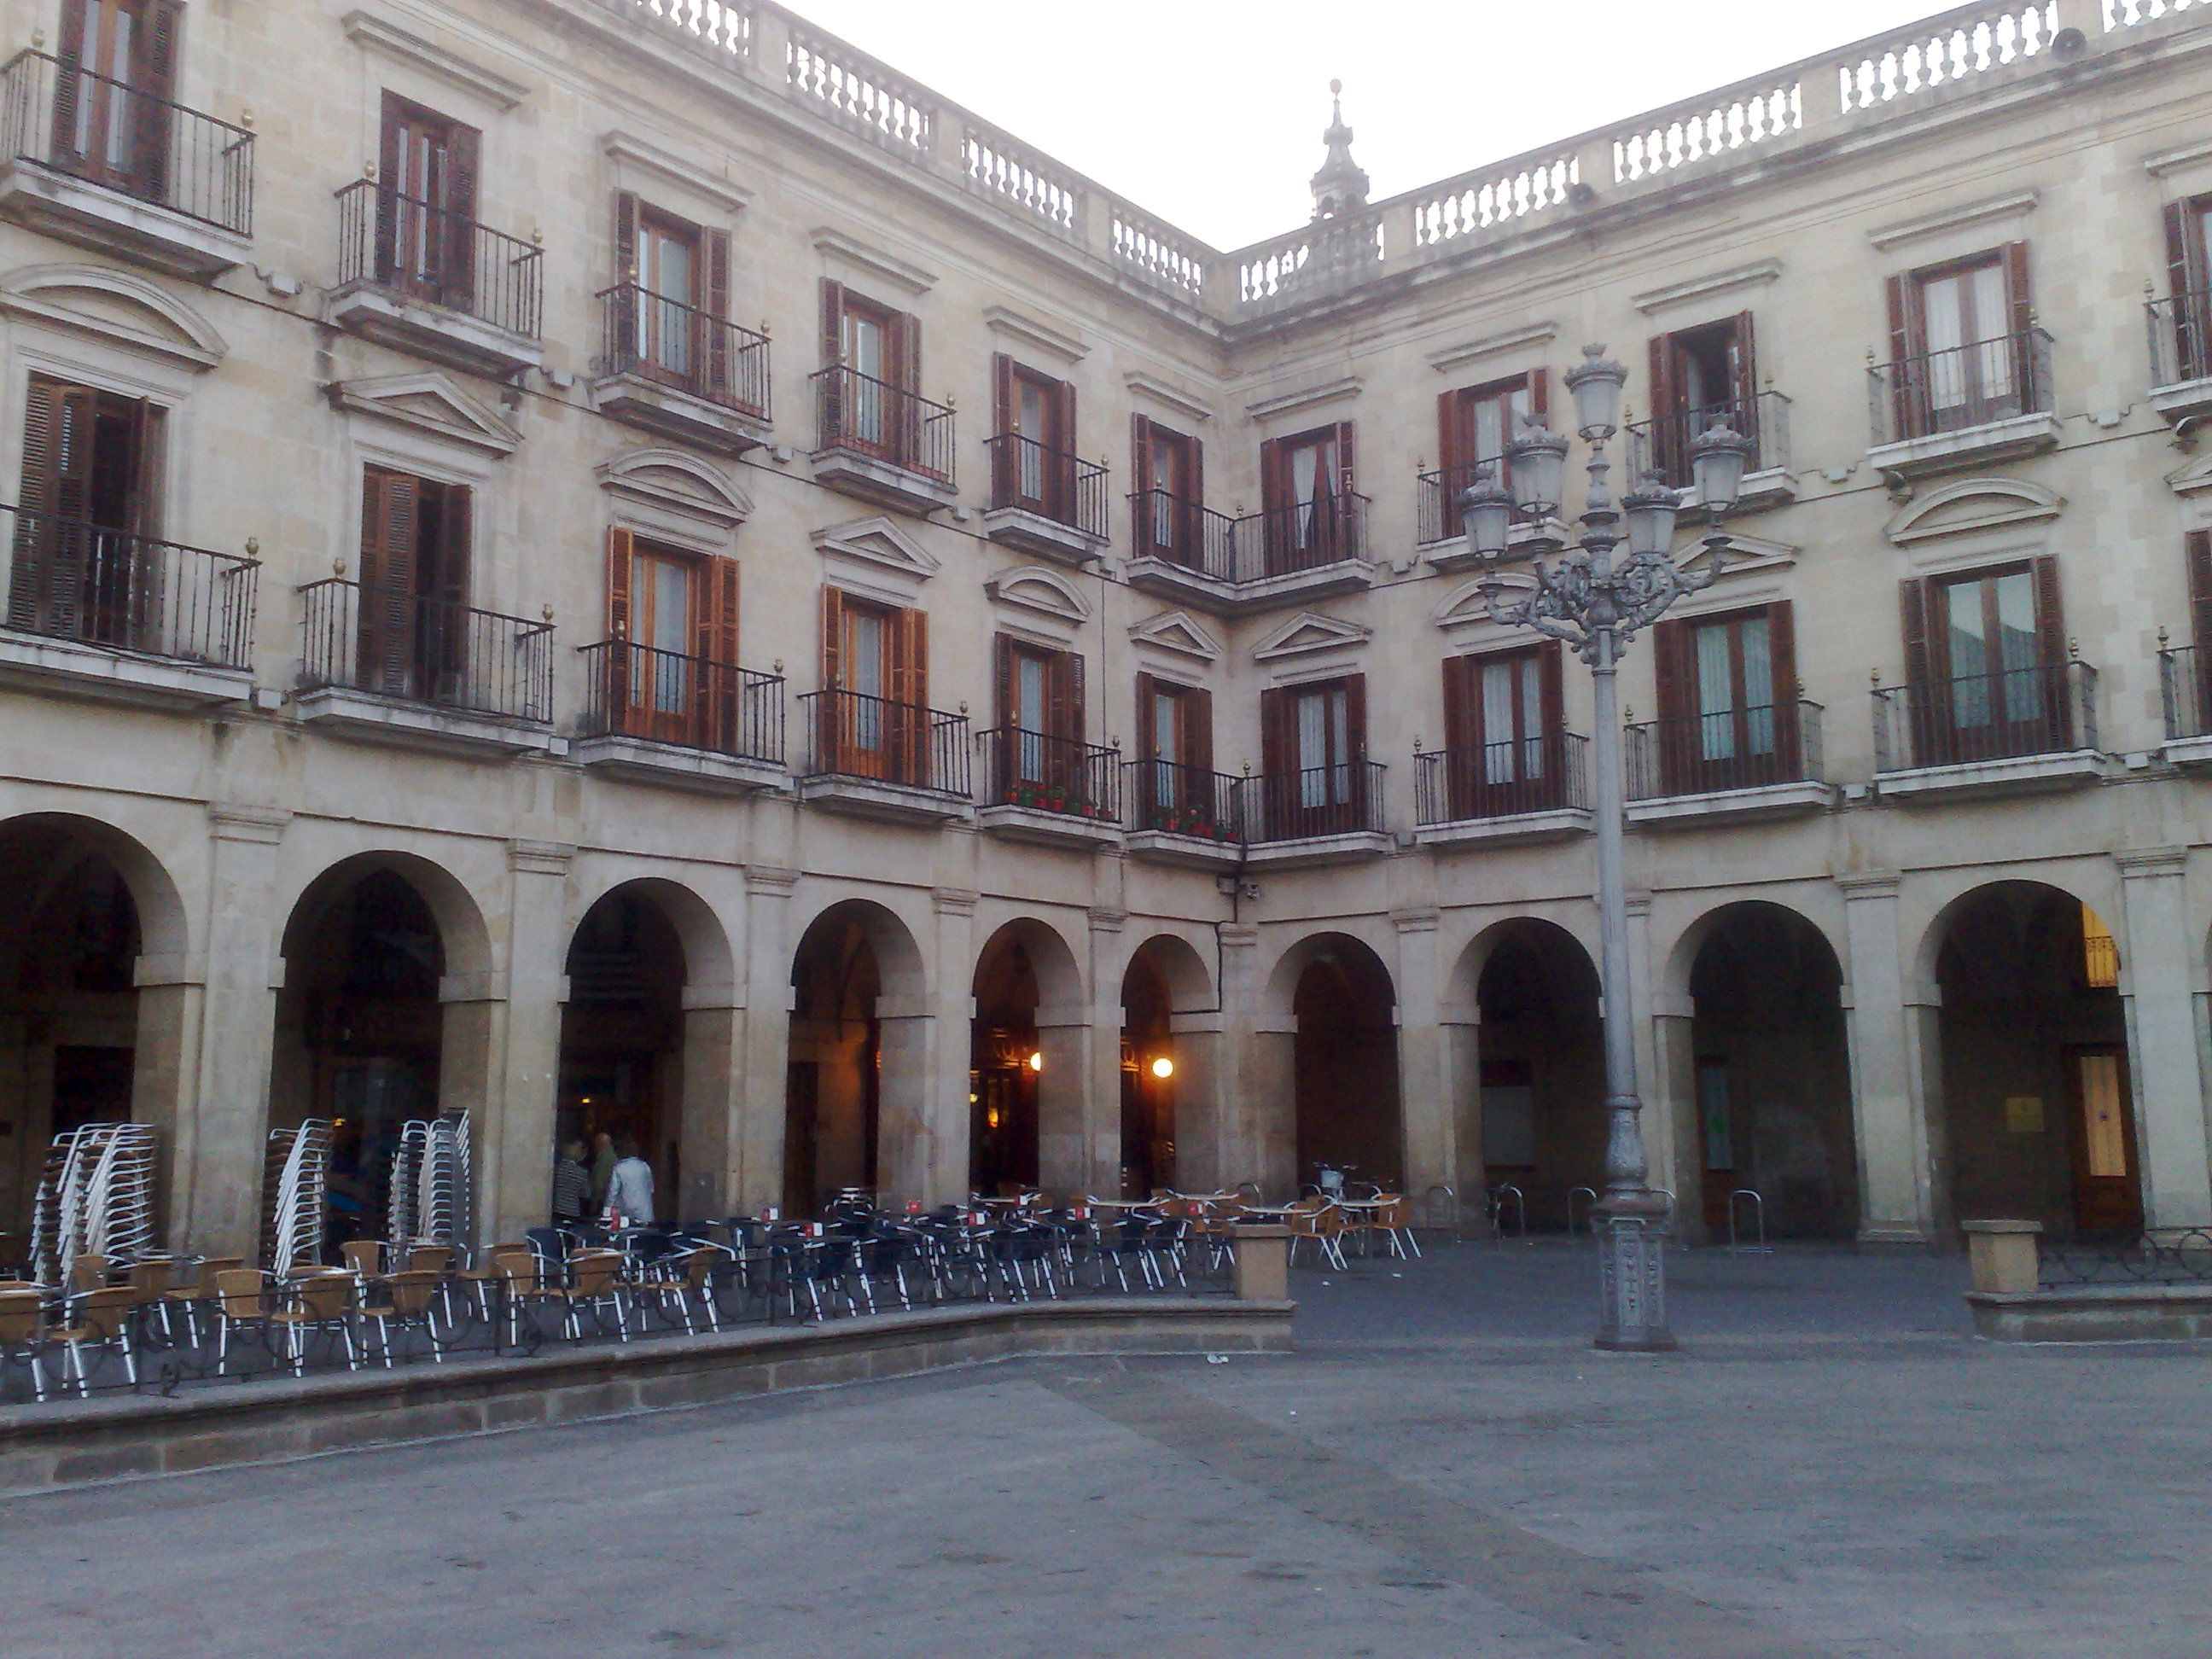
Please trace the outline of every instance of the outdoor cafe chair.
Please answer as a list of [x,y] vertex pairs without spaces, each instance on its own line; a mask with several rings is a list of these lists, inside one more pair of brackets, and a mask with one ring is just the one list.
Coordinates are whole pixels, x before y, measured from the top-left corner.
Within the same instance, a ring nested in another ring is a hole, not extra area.
[[1344,1212],[1332,1201],[1324,1198],[1306,1198],[1291,1207],[1285,1218],[1292,1234],[1289,1250],[1294,1261],[1300,1245],[1311,1240],[1324,1265],[1342,1272],[1346,1268],[1340,1242],[1344,1227]]
[[1372,1229],[1383,1236],[1393,1255],[1401,1260],[1419,1259],[1422,1254],[1413,1231],[1411,1202],[1402,1193],[1382,1194],[1371,1221]]
[[[495,1290],[511,1289],[511,1281],[500,1265],[501,1256],[518,1252],[528,1256],[529,1246],[520,1241],[493,1244],[475,1264],[451,1276],[476,1303],[477,1316],[489,1328],[494,1321],[493,1297]],[[453,1318],[449,1286],[447,1293],[449,1323]]]
[[112,1264],[110,1257],[103,1254],[84,1253],[75,1257],[70,1270],[68,1289],[73,1293],[94,1291],[105,1287]]
[[340,1247],[345,1269],[353,1273],[361,1285],[367,1286],[383,1275],[383,1247],[380,1240],[360,1239],[347,1242]]
[[283,1304],[265,1314],[266,1328],[272,1333],[283,1331],[294,1376],[304,1375],[307,1338],[312,1334],[338,1337],[344,1349],[349,1370],[357,1370],[359,1362],[352,1330],[356,1284],[354,1274],[344,1269],[319,1269],[283,1284],[278,1290]]
[[449,1271],[454,1253],[450,1246],[438,1244],[415,1243],[406,1248],[404,1272],[426,1272],[442,1276]]
[[136,1355],[131,1335],[131,1316],[137,1304],[132,1290],[126,1285],[76,1292],[66,1297],[64,1325],[48,1334],[49,1340],[64,1350],[64,1384],[73,1374],[80,1399],[89,1392],[87,1352],[116,1352],[122,1358],[127,1376],[135,1389],[138,1380]]
[[665,1318],[672,1310],[681,1318],[686,1334],[696,1334],[691,1309],[695,1303],[704,1314],[710,1329],[719,1330],[719,1318],[710,1278],[716,1264],[714,1248],[702,1244],[684,1252],[665,1256],[645,1267],[635,1284],[638,1294],[656,1298]]
[[[504,1247],[491,1257],[487,1276],[497,1283],[502,1297],[509,1346],[520,1346],[523,1321],[535,1307],[558,1302],[566,1312],[565,1289],[557,1274],[550,1283],[544,1275],[541,1260],[523,1245]],[[489,1290],[485,1291],[485,1306],[489,1308]]]
[[588,1309],[603,1333],[605,1328],[605,1310],[612,1308],[618,1340],[626,1343],[629,1339],[628,1300],[622,1274],[623,1258],[617,1250],[581,1250],[567,1258],[568,1283],[550,1287],[544,1294],[563,1309],[565,1331],[572,1341],[582,1340],[581,1314]]
[[46,1323],[46,1292],[35,1287],[25,1289],[0,1288],[0,1370],[20,1361],[28,1370],[35,1401],[43,1401],[47,1397],[42,1354],[52,1343]]
[[403,1339],[409,1329],[421,1329],[435,1363],[443,1363],[434,1319],[444,1275],[425,1270],[407,1270],[378,1279],[368,1300],[358,1306],[356,1315],[364,1326],[374,1326],[377,1338],[376,1352],[387,1370],[394,1367],[394,1329]]

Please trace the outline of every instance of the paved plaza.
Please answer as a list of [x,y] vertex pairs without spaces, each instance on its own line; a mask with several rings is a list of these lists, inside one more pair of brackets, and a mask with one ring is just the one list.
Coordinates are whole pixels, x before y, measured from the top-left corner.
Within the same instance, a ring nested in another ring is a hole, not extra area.
[[2212,1435],[2212,1356],[2192,1346],[2013,1349],[1968,1335],[1957,1261],[1700,1252],[1675,1261],[1678,1356],[1604,1357],[1588,1349],[1592,1255],[1557,1243],[1446,1247],[1419,1264],[1355,1261],[1349,1274],[1297,1273],[1300,1352],[1290,1357],[1020,1363],[910,1381],[0,1502],[0,1545],[14,1589],[0,1653],[56,1659],[216,1655],[574,1656],[725,1653],[759,1659],[1088,1659],[1091,1656],[1504,1656],[1534,1659],[1631,1651],[1654,1658],[2198,1659],[2212,1648],[2212,1531],[2203,1525]]

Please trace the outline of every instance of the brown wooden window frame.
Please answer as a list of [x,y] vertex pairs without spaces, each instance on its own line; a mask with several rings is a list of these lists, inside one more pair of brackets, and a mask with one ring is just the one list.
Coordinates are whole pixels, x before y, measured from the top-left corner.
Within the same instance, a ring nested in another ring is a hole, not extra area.
[[[2027,242],[2021,240],[1917,269],[1887,279],[1887,295],[1892,353],[1890,393],[1894,437],[1917,438],[1969,429],[2027,412],[2042,401]],[[1978,337],[1931,354],[1928,326],[1927,295],[1932,285],[1990,268],[2001,271],[2002,292],[1996,319],[1972,318],[1971,326]],[[2008,390],[1992,394],[1983,383],[2001,373]]]
[[[1757,442],[1759,437],[1755,315],[1749,310],[1656,336],[1649,342],[1650,380],[1647,392],[1651,410],[1650,464],[1672,488],[1687,488],[1692,482],[1689,463],[1695,440],[1719,417],[1738,434]],[[1704,337],[1717,336],[1725,329],[1727,398],[1693,404],[1689,399],[1691,368]],[[1755,453],[1747,463],[1754,471],[1762,462]]]
[[[993,507],[1018,507],[1062,523],[1073,524],[1076,518],[1076,387],[1071,383],[1030,368],[1009,354],[994,355]],[[1029,437],[1019,430],[1022,395],[1025,388],[1036,391],[1045,422],[1045,436],[1030,442],[1012,441]]]
[[[1658,721],[1654,732],[1661,787],[1667,794],[1698,793],[1796,781],[1802,769],[1797,664],[1792,603],[1788,599],[1662,622],[1652,630]],[[1729,689],[1727,707],[1709,709],[1704,704],[1699,638],[1712,630],[1725,630]],[[1765,626],[1766,702],[1753,702],[1744,630],[1753,622]]]
[[[1559,808],[1571,804],[1565,741],[1564,651],[1560,641],[1547,641],[1448,657],[1443,663],[1449,811],[1455,820]],[[1490,714],[1485,687],[1487,670],[1500,665],[1527,665],[1511,679],[1513,736],[1500,744],[1489,741]],[[1536,686],[1532,724],[1527,689],[1532,678]]]
[[[1441,498],[1440,533],[1448,539],[1465,533],[1459,498],[1477,483],[1480,471],[1487,465],[1499,487],[1510,487],[1504,445],[1510,445],[1523,414],[1541,424],[1548,419],[1549,371],[1539,367],[1521,373],[1439,393],[1437,417]],[[1482,453],[1478,440],[1475,411],[1485,404],[1500,404],[1502,445],[1496,456]]]
[[137,197],[158,202],[167,195],[170,161],[170,102],[173,98],[177,54],[185,12],[183,0],[62,0],[52,152],[58,164],[69,172]]
[[[1202,568],[1204,562],[1204,444],[1198,437],[1163,425],[1139,413],[1132,416],[1133,536],[1135,558],[1157,558],[1188,568]],[[1161,448],[1174,455],[1182,477],[1173,488],[1158,481],[1158,455]]]

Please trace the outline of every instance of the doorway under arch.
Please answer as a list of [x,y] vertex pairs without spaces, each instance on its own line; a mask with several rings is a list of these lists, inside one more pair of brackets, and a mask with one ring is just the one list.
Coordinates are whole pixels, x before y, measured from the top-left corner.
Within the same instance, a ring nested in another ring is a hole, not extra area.
[[1960,1218],[2022,1218],[2040,1221],[2050,1232],[2135,1232],[2143,1215],[2129,1075],[2126,1020],[2118,987],[2118,955],[2107,926],[2076,897],[2056,887],[2028,881],[2003,881],[1975,890],[1954,902],[1939,921],[1936,973],[1943,994],[1939,1020],[1943,1105],[1954,1214]]
[[1527,1224],[1532,1231],[1565,1230],[1570,1221],[1577,1188],[1601,1193],[1607,1129],[1599,975],[1585,948],[1571,933],[1549,921],[1525,917],[1500,923],[1478,977],[1483,1164],[1491,1191],[1509,1186],[1519,1191]]
[[848,902],[828,909],[808,927],[795,954],[793,971],[793,1000],[787,1079],[782,1177],[782,1204],[792,1215],[814,1214],[842,1191],[877,1189],[882,1168],[883,1032],[878,1008],[885,981],[884,963],[877,942],[889,918],[872,908]]
[[986,945],[978,960],[974,980],[975,1013],[971,1023],[969,1188],[981,1196],[1010,1195],[1036,1186],[1040,1178],[1041,1096],[1045,1060],[1036,1023],[1041,998],[1037,965],[1025,940],[1012,929],[1001,929]]
[[1307,956],[1292,991],[1296,1175],[1300,1185],[1314,1182],[1322,1168],[1342,1170],[1355,1181],[1400,1191],[1404,1179],[1404,1145],[1393,985],[1387,967],[1369,946],[1349,935],[1330,934],[1300,945]]

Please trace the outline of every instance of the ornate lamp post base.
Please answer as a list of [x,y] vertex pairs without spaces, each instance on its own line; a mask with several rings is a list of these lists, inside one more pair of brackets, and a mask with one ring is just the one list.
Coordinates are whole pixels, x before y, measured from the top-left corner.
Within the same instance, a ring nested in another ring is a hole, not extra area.
[[1601,1350],[1630,1352],[1666,1352],[1678,1347],[1667,1320],[1663,1267],[1664,1232],[1662,1219],[1655,1214],[1608,1210],[1601,1213],[1598,1223],[1601,1268],[1601,1319],[1593,1346]]

